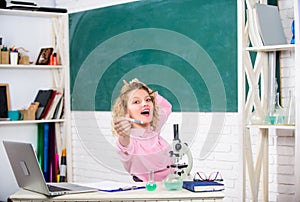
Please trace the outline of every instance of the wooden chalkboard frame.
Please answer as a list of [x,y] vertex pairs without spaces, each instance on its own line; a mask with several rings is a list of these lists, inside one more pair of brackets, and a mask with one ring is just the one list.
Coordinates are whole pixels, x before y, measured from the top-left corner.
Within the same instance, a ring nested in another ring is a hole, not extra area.
[[[0,114],[0,118],[7,118],[7,113],[11,108],[10,101],[9,84],[5,83],[0,83],[0,89],[5,88],[4,94],[2,90],[0,90],[0,100],[4,99],[4,105],[6,105],[2,110],[3,105],[2,107],[1,105],[0,111],[1,109]],[[2,105],[2,102],[1,104]]]

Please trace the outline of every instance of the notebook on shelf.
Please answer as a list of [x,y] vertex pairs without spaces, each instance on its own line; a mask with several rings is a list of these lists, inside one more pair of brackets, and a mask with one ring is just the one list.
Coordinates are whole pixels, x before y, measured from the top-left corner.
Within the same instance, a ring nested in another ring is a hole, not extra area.
[[38,102],[39,104],[38,108],[36,112],[36,118],[37,120],[42,119],[46,111],[49,107],[50,102],[52,97],[52,95],[54,91],[53,89],[40,89],[37,94],[34,100],[34,102]]
[[66,194],[80,193],[97,191],[97,189],[89,187],[79,185],[71,183],[46,183],[38,162],[37,158],[34,151],[32,144],[28,143],[21,142],[3,141],[4,147],[6,151],[10,164],[19,187],[28,190],[39,193],[44,194],[48,196],[54,196]]
[[283,45],[287,44],[287,43],[280,17],[279,11],[277,6],[262,4],[257,3],[256,5],[257,19],[258,17],[259,32],[262,39],[263,43],[265,46],[272,45]]

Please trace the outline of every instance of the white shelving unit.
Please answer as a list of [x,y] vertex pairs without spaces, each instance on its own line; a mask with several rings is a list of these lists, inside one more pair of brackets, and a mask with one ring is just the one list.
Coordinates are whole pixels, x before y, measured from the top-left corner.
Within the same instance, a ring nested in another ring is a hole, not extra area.
[[[273,89],[275,71],[274,67],[276,63],[275,53],[279,51],[295,51],[295,67],[296,71],[295,96],[297,101],[300,96],[299,89],[300,91],[299,74],[299,68],[300,62],[296,55],[300,55],[298,38],[295,45],[290,44],[273,46],[264,46],[259,35],[257,21],[256,22],[255,3],[267,4],[266,0],[257,1],[255,0],[250,0],[239,3],[239,17],[243,16],[239,21],[239,30],[241,34],[239,38],[240,46],[239,50],[240,60],[239,65],[241,69],[239,73],[242,86],[241,93],[241,97],[245,97],[245,100],[241,98],[240,108],[243,115],[243,153],[244,186],[243,190],[244,202],[248,194],[252,201],[269,201],[269,136],[271,131],[282,130],[293,131],[295,135],[295,174],[296,178],[295,191],[295,199],[299,201],[300,195],[300,175],[298,171],[300,168],[300,143],[299,139],[300,131],[300,116],[299,103],[296,103],[296,125],[270,125],[266,124],[262,121],[260,124],[249,124],[252,110],[258,111],[258,116],[263,120],[270,102],[270,93]],[[251,129],[257,129],[259,136],[255,152],[252,151]],[[296,35],[300,34],[299,29],[298,1],[294,1],[294,6],[296,30]],[[250,52],[256,52],[256,58],[254,62],[251,62]],[[250,193],[246,193],[246,187],[249,187]],[[246,83],[250,87],[246,93]]]
[[295,170],[294,168],[295,176],[295,188],[296,192],[295,197],[299,202],[300,200],[300,172],[299,174],[300,166],[300,106],[299,102],[300,94],[300,42],[300,15],[299,17],[300,9],[300,5],[299,1],[295,0],[294,1],[294,10],[295,30],[295,74],[296,72],[295,83],[296,87],[295,94],[295,100],[298,101],[295,107],[296,113],[295,112],[296,116],[295,137]]
[[[9,195],[18,190],[16,183],[3,148],[2,141],[7,140],[31,142],[37,147],[37,127],[39,123],[53,122],[59,128],[60,134],[56,134],[56,138],[60,139],[61,145],[59,149],[67,148],[67,163],[68,181],[72,181],[71,141],[70,110],[69,67],[69,52],[68,13],[58,13],[27,11],[8,10],[0,9],[0,35],[3,39],[3,44],[9,48],[13,46],[17,47],[22,47],[30,52],[20,52],[23,54],[28,55],[32,64],[28,65],[14,65],[0,64],[0,83],[9,83],[9,88],[11,109],[16,110],[28,108],[31,102],[33,102],[39,89],[44,89],[55,88],[64,89],[64,118],[56,120],[39,120],[17,121],[0,121],[0,159],[1,163],[0,167],[1,173],[0,182],[0,196],[5,198],[0,198],[1,201],[6,199]],[[60,65],[56,66],[42,65],[35,65],[38,56],[41,48],[53,47],[59,57]]]

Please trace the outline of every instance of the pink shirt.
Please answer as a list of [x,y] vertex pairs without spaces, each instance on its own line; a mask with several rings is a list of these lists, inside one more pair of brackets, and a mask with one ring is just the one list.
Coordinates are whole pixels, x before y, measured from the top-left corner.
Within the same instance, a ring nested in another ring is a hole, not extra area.
[[130,136],[131,136],[129,145],[123,146],[117,141],[117,145],[119,157],[126,171],[131,174],[146,182],[148,178],[148,174],[149,170],[154,170],[154,181],[162,181],[172,172],[167,166],[172,164],[169,152],[171,148],[167,141],[160,136],[160,132],[163,125],[166,121],[171,112],[172,105],[157,93],[156,98],[159,108],[159,122],[155,131],[151,129],[133,128],[132,127]]

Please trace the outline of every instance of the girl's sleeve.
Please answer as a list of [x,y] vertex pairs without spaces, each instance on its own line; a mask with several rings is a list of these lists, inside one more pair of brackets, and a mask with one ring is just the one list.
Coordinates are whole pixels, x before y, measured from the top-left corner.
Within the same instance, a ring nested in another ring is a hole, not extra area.
[[133,153],[134,148],[132,144],[130,142],[129,145],[125,146],[121,145],[119,141],[119,140],[116,141],[117,151],[121,161],[127,161],[131,158],[131,154]]
[[156,101],[159,107],[159,121],[157,126],[157,130],[160,130],[167,120],[172,111],[172,105],[163,97],[158,94],[158,92],[154,92],[156,93]]

